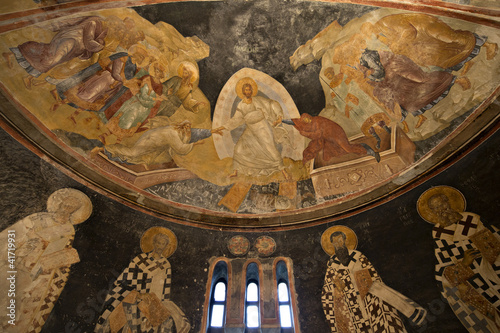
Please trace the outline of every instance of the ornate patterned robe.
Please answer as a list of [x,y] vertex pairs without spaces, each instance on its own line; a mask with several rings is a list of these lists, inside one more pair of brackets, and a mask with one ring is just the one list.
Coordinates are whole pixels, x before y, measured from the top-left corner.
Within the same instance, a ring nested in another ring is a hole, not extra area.
[[[471,332],[479,333],[484,332],[500,332],[500,318],[499,314],[500,306],[500,248],[500,235],[497,229],[493,233],[483,225],[478,215],[462,211],[463,220],[447,227],[434,226],[432,233],[435,244],[435,252],[437,263],[435,268],[437,281],[441,284],[443,296],[447,299],[452,309],[465,327]],[[473,261],[471,267],[466,267],[461,263],[465,252],[470,249],[476,249],[480,251],[482,257]]]
[[[171,267],[169,262],[166,258],[162,257],[158,259],[154,258],[153,253],[143,253],[134,258],[127,268],[124,270],[115,283],[112,291],[108,294],[104,306],[104,311],[99,319],[95,328],[95,332],[106,332],[115,331],[110,328],[114,325],[113,321],[126,321],[125,325],[133,332],[163,333],[172,332],[174,322],[177,333],[182,333],[189,332],[190,326],[183,313],[174,303],[169,300],[170,296],[171,280]],[[166,320],[155,325],[151,320],[151,316],[142,312],[145,308],[141,306],[143,302],[145,294],[154,294],[165,308],[168,315]]]
[[[41,212],[33,214],[19,221],[0,233],[0,240],[1,244],[7,244],[8,230],[14,231],[16,243],[14,268],[7,266],[7,245],[2,253],[3,259],[0,266],[5,272],[14,270],[16,278],[16,305],[18,309],[15,320],[15,325],[11,325],[6,322],[10,318],[5,315],[0,324],[0,331],[31,333],[37,333],[41,331],[44,324],[51,312],[67,281],[71,265],[80,261],[77,251],[72,247],[75,231],[72,223],[61,223],[56,221],[52,213]],[[9,281],[3,281],[0,285],[0,290],[5,295],[2,305],[9,305],[7,296],[9,285],[4,284]]]
[[349,264],[345,267],[334,254],[329,260],[322,293],[323,310],[330,325],[331,332],[378,332],[382,333],[389,332],[406,332],[402,321],[399,317],[396,309],[368,291],[371,285],[375,281],[381,282],[381,279],[372,265],[364,255],[354,250],[349,252],[350,258]]

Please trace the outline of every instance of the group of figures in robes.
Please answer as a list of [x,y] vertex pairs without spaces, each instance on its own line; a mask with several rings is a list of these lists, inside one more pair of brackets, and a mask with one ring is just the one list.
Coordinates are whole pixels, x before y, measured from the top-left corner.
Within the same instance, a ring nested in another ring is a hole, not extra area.
[[197,113],[203,103],[192,98],[193,84],[198,78],[197,67],[188,61],[181,62],[178,67],[178,76],[167,78],[168,65],[161,58],[155,58],[151,51],[141,44],[135,44],[126,52],[120,52],[112,55],[103,63],[110,62],[105,68],[98,63],[82,71],[76,75],[57,84],[56,89],[59,102],[55,107],[62,103],[68,104],[76,108],[77,112],[84,110],[97,113],[108,129],[100,138],[106,145],[106,137],[112,134],[116,135],[118,144],[125,138],[138,132],[147,130],[146,123],[156,117],[171,117],[182,105],[185,110]]
[[454,313],[468,331],[476,333],[491,333],[500,331],[500,234],[497,228],[493,227],[489,228],[482,223],[478,215],[465,211],[465,198],[457,189],[446,186],[440,186],[430,189],[423,193],[418,202],[418,212],[428,222],[434,224],[432,231],[432,236],[435,243],[435,254],[437,262],[435,269],[436,279],[441,288],[442,294],[448,302]]
[[[419,214],[429,223],[434,224],[432,235],[435,245],[435,255],[437,262],[435,269],[435,277],[440,287],[442,295],[465,328],[472,333],[492,333],[500,331],[500,236],[498,229],[485,227],[477,214],[465,212],[465,199],[459,191],[447,186],[438,186],[425,191],[418,200],[417,206]],[[383,284],[375,269],[363,254],[355,250],[357,243],[356,236],[352,230],[343,226],[334,226],[324,232],[321,240],[324,251],[331,255],[325,277],[322,294],[323,310],[333,332],[406,332],[403,323],[399,317],[398,312],[408,318],[417,325],[423,324],[425,320],[426,310],[391,288]]]
[[[49,43],[30,41],[11,48],[9,53],[2,54],[12,67],[13,57],[29,75],[23,79],[28,90],[34,85],[51,84],[56,87],[51,92],[55,100],[51,110],[55,111],[64,103],[76,109],[71,118],[76,125],[76,116],[83,111],[93,112],[105,126],[105,132],[98,137],[105,145],[108,136],[115,135],[117,144],[136,133],[149,129],[146,125],[150,119],[159,116],[169,118],[182,106],[185,110],[197,113],[205,103],[193,99],[192,92],[199,77],[196,65],[190,61],[181,61],[177,67],[177,75],[168,77],[169,64],[166,55],[146,42],[144,33],[136,28],[133,19],[127,17],[123,21],[115,17],[83,16],[84,17],[63,20],[51,25],[51,29],[56,32]],[[85,60],[98,59],[93,64],[67,77],[66,73],[71,73],[71,69],[60,65],[67,64],[75,58]],[[35,80],[45,74],[40,82]]]
[[[393,120],[401,121],[405,132],[411,132],[405,118],[411,113],[416,118],[415,129],[420,128],[428,118],[424,114],[448,96],[453,85],[459,84],[464,91],[472,87],[468,74],[481,50],[486,54],[486,60],[493,60],[498,52],[498,44],[488,41],[488,37],[470,31],[453,28],[441,19],[427,14],[413,13],[388,14],[381,18],[367,15],[367,22],[351,23],[356,26],[348,39],[336,40],[336,36],[343,36],[343,31],[353,27],[349,24],[344,27],[335,22],[296,50],[290,61],[291,65],[295,69],[316,59],[323,57],[323,69],[320,77],[323,82],[327,99],[327,109],[330,103],[339,109],[343,108],[347,119],[343,122],[338,121],[341,125],[353,123],[366,134],[365,127],[370,128],[373,115],[380,112],[379,108],[361,107],[371,102],[361,100],[365,94],[374,102]],[[340,113],[333,119],[342,119]]]
[[[197,113],[203,103],[192,98],[193,83],[197,78],[197,71],[194,65],[189,62],[184,62],[179,65],[178,71],[180,76],[175,76],[162,83],[158,82],[152,76],[144,76],[140,77],[141,86],[138,93],[126,101],[110,118],[108,124],[109,134],[118,134],[122,129],[128,130],[130,134],[137,132],[147,121],[161,118],[160,125],[156,126],[148,125],[146,132],[133,144],[122,144],[119,138],[116,144],[109,144],[103,149],[110,159],[128,164],[139,164],[144,165],[146,169],[151,165],[171,162],[173,154],[185,155],[191,152],[194,145],[203,144],[203,141],[190,142],[195,136],[191,136],[191,122],[187,120],[172,124],[168,120],[182,105],[186,110]],[[156,68],[157,77],[163,76],[165,72]],[[119,126],[110,126],[115,122]],[[197,129],[198,133],[203,130]]]
[[[419,118],[415,127],[419,128],[426,119],[423,114],[448,95],[451,87],[456,83],[460,84],[464,90],[469,89],[471,84],[466,75],[474,58],[478,55],[482,46],[486,43],[487,37],[478,35],[473,32],[453,29],[445,23],[434,17],[422,14],[400,14],[386,16],[372,26],[372,33],[376,35],[378,40],[389,46],[390,51],[365,49],[360,58],[360,68],[369,83],[373,88],[373,96],[389,110],[395,110],[396,105],[400,107],[402,123],[409,113]],[[489,60],[495,55],[496,44],[487,43]],[[466,66],[459,77],[453,73],[461,70]],[[425,71],[421,68],[434,68],[430,71]]]
[[[14,273],[15,282],[15,307],[17,312],[11,317],[5,315],[0,323],[1,332],[26,333],[35,333],[40,332],[67,282],[72,264],[78,263],[80,259],[78,253],[72,246],[75,234],[74,225],[81,223],[88,219],[92,212],[92,203],[84,193],[72,188],[64,188],[53,193],[47,200],[47,211],[30,215],[4,230],[0,234],[4,244],[13,243],[15,248],[5,246],[3,260],[1,266],[5,272]],[[103,312],[95,328],[96,332],[123,332],[188,333],[191,327],[181,309],[170,300],[172,270],[167,257],[173,254],[177,246],[177,239],[171,230],[161,227],[152,227],[144,233],[141,240],[141,247],[144,252],[135,257],[118,278],[103,305]],[[0,285],[1,291],[8,296],[12,281],[5,279]],[[6,296],[2,303],[7,310],[11,302]],[[14,260],[8,261],[7,249],[15,254],[10,256]],[[16,241],[11,243],[10,237]]]
[[[103,150],[110,159],[128,164],[142,164],[147,168],[152,165],[171,161],[172,152],[186,156],[192,149],[193,143],[189,141],[190,134],[178,129],[190,127],[190,123],[168,124],[152,129],[147,123],[156,117],[170,117],[182,106],[189,111],[197,113],[204,103],[193,99],[192,92],[199,75],[195,65],[186,61],[178,66],[178,75],[166,79],[168,64],[144,42],[144,34],[138,34],[131,40],[103,52],[106,46],[105,37],[110,33],[107,20],[96,16],[60,21],[53,29],[57,33],[48,44],[32,41],[27,42],[11,49],[12,54],[29,75],[25,81],[29,88],[33,79],[61,64],[66,63],[75,58],[89,59],[95,55],[99,56],[97,62],[67,78],[46,77],[45,81],[56,86],[52,91],[55,101],[52,107],[54,111],[62,105],[67,104],[75,108],[75,113],[70,117],[76,124],[76,116],[83,110],[95,113],[106,126],[106,131],[98,137],[105,147],[96,150]],[[282,156],[277,146],[288,139],[282,123],[283,113],[280,102],[258,95],[258,86],[251,77],[237,83],[236,92],[241,99],[231,120],[222,128],[211,130],[219,135],[223,129],[230,131],[244,124],[246,128],[234,148],[232,177],[241,174],[252,176],[270,175],[281,171],[285,179],[290,179],[290,173],[285,169]],[[378,158],[372,148],[343,144],[348,141],[342,130],[335,128],[335,132],[340,134],[334,139],[327,135],[311,144],[305,154],[308,161],[326,145],[326,157],[351,152],[362,155],[369,154]],[[121,140],[143,131],[147,131],[139,140],[131,145],[122,144]],[[331,149],[331,142],[337,142],[340,135],[342,149]],[[111,135],[116,135],[116,144],[109,145],[106,138]],[[324,123],[323,119],[315,118],[313,123]],[[130,19],[124,19],[126,27],[131,26]],[[311,135],[303,130],[303,136]],[[332,122],[330,129],[336,126]]]
[[361,253],[355,250],[357,243],[357,237],[350,228],[343,226],[335,226],[326,230],[322,236],[322,246],[326,253],[331,255],[329,260],[321,297],[324,312],[332,332],[406,332],[403,322],[399,316],[400,313],[411,320],[417,325],[423,324],[427,311],[410,299],[384,284],[370,261]]
[[[97,131],[94,138],[58,129],[64,139],[71,136],[70,144],[82,149],[93,159],[101,150],[110,160],[125,164],[143,165],[146,170],[152,165],[175,167],[172,157],[174,154],[185,155],[192,151],[192,147],[203,142],[191,142],[210,135],[199,129],[195,129],[199,135],[192,135],[190,120],[169,119],[180,109],[197,114],[206,108],[206,103],[192,97],[199,78],[198,65],[187,56],[181,59],[178,54],[151,45],[143,32],[136,27],[133,18],[127,17],[123,20],[117,17],[84,16],[77,19],[60,20],[49,27],[56,33],[48,43],[29,41],[12,48],[3,55],[11,67],[15,59],[28,75],[23,79],[28,90],[34,86],[50,84],[55,88],[49,91],[55,100],[51,108],[55,113],[63,105],[71,106],[74,110],[69,119],[78,126],[87,124],[76,120],[81,112],[91,113],[86,119],[92,119]],[[202,49],[207,46],[200,41],[200,47],[190,43],[190,47]],[[124,141],[137,134],[140,140]],[[172,29],[167,32],[178,33]]]
[[[174,123],[168,121],[180,108],[196,114],[206,104],[193,98],[193,92],[199,79],[199,73],[195,61],[178,61],[177,75],[169,76],[172,65],[159,50],[147,42],[144,34],[130,29],[132,37],[112,46],[106,37],[116,34],[116,29],[110,29],[110,18],[87,16],[76,19],[62,20],[52,27],[56,33],[49,43],[30,41],[12,48],[8,59],[14,57],[32,78],[49,73],[45,81],[55,86],[51,92],[55,100],[53,111],[65,103],[76,109],[72,118],[77,126],[76,115],[83,110],[98,115],[99,123],[104,125],[104,132],[99,128],[96,137],[103,143],[94,151],[103,151],[109,160],[125,164],[143,165],[146,170],[156,163],[155,168],[176,167],[173,156],[192,154],[194,145],[202,143],[187,120]],[[471,86],[465,75],[482,49],[486,50],[488,60],[495,58],[498,46],[487,42],[487,38],[469,31],[454,29],[440,19],[424,14],[394,14],[364,22],[360,30],[343,43],[331,40],[324,45],[335,45],[329,52],[329,63],[319,77],[329,79],[329,90],[356,82],[359,87],[350,89],[346,99],[346,116],[355,119],[354,112],[349,115],[347,103],[359,106],[360,99],[353,94],[362,91],[393,117],[398,111],[403,122],[409,112],[420,119],[415,127],[420,127],[425,120],[424,113],[446,98],[452,86],[458,82],[466,89]],[[279,181],[292,179],[293,173],[286,167],[281,145],[287,143],[287,124],[292,126],[304,137],[311,140],[307,145],[293,148],[302,151],[302,162],[305,166],[312,159],[323,160],[321,166],[337,163],[333,158],[351,153],[358,156],[372,156],[379,162],[380,139],[375,147],[371,144],[354,144],[349,141],[344,125],[322,116],[311,116],[307,113],[286,119],[282,106],[277,100],[260,95],[255,78],[248,77],[239,81],[234,88],[240,100],[235,100],[236,109],[229,122],[200,137],[205,138],[213,133],[231,132],[244,125],[245,129],[234,145],[231,177],[242,175],[257,177],[282,173]],[[51,70],[76,58],[86,59],[97,58],[93,64],[67,77],[55,77]],[[199,155],[193,154],[192,164],[184,163],[184,167],[206,180],[211,181],[199,164]],[[358,108],[357,113],[361,113],[360,127],[374,119],[371,108]],[[369,124],[367,135],[378,137],[373,127],[377,125],[390,132],[386,125],[391,121],[386,114],[385,120]],[[305,63],[300,58],[302,47],[291,58],[292,67]],[[134,21],[127,17],[121,22],[125,28],[132,27]],[[291,162],[298,162],[295,170],[301,168],[299,156]],[[320,34],[318,38],[332,38],[332,34]],[[383,110],[376,108],[379,116]],[[161,117],[168,120],[157,122]],[[302,174],[294,180],[303,179]]]

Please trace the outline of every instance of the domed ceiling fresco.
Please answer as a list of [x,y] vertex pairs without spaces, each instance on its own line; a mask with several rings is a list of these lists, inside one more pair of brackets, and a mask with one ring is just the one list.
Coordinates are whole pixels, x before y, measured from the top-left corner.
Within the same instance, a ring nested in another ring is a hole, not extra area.
[[433,6],[409,2],[355,1],[347,4],[335,1],[218,1],[163,2],[159,1],[53,2],[26,1],[3,2],[0,26],[2,108],[2,127],[27,146],[77,179],[137,208],[182,223],[211,227],[271,227],[310,223],[360,208],[401,192],[452,159],[497,122],[500,67],[500,23],[495,2],[457,4],[436,1]]
[[[351,0],[347,1],[247,0],[207,1],[127,0],[5,0],[0,3],[0,163],[1,261],[0,298],[5,311],[0,323],[0,332],[240,332],[402,332],[417,333],[499,332],[500,323],[500,223],[498,219],[500,146],[500,5],[497,0]],[[251,328],[252,310],[258,327]],[[258,290],[252,301],[250,287]],[[214,323],[219,308],[219,327]]]

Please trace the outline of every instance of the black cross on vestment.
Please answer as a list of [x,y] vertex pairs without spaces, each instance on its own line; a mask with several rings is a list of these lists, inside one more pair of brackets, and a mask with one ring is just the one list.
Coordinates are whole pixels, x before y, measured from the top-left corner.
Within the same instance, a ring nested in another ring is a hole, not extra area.
[[441,226],[437,226],[432,229],[436,232],[436,236],[434,237],[439,238],[443,233],[445,234],[454,235],[454,231],[445,229],[445,228]]
[[143,264],[147,266],[148,262],[148,257],[144,255],[145,256],[140,256],[138,262],[135,264],[138,266],[144,265]]
[[454,256],[454,254],[452,250],[456,248],[457,247],[453,244],[448,244],[447,242],[443,242],[443,246],[439,249],[443,252],[449,252],[447,253],[451,256]]
[[147,285],[152,282],[152,278],[148,278],[144,277],[142,279],[138,280],[137,281],[137,285],[141,287],[140,288],[139,290],[147,290]]
[[475,228],[479,225],[475,224],[473,224],[472,221],[473,217],[471,216],[467,216],[466,220],[458,222],[460,224],[464,226],[462,233],[462,235],[467,236],[470,229],[471,228]]
[[165,269],[165,268],[164,264],[166,263],[157,262],[155,266],[151,266],[149,269],[150,272],[151,270],[151,272],[157,269],[158,268],[163,269],[161,270]]
[[331,257],[329,262],[328,265],[329,267],[331,264],[330,260],[331,261],[333,261],[333,263],[337,264],[341,264],[346,267],[350,264],[351,261],[355,262],[358,260],[354,259],[355,253],[356,252],[352,252],[349,256],[346,264],[345,265],[339,260],[338,256],[334,255]]

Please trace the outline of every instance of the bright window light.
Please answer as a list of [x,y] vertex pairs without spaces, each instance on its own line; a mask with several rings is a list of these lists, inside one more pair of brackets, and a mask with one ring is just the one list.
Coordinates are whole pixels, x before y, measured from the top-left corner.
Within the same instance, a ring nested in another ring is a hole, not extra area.
[[259,326],[259,320],[258,307],[253,305],[249,305],[251,306],[247,306],[247,311],[246,315],[247,321],[247,327],[252,328],[260,327]]
[[292,327],[290,311],[290,309],[289,305],[280,305],[279,307],[280,317],[280,321],[281,327],[286,328]]
[[218,282],[215,288],[214,295],[214,300],[217,301],[225,301],[226,299],[226,286],[224,282]]
[[223,327],[224,310],[225,306],[223,305],[219,305],[215,304],[217,305],[213,305],[212,311],[211,322],[211,327]]
[[258,300],[258,289],[257,284],[252,282],[253,283],[248,284],[247,291],[247,296],[246,298],[247,302],[257,302]]
[[279,302],[287,302],[289,301],[289,297],[288,288],[286,284],[286,283],[281,282],[278,286],[278,296]]

